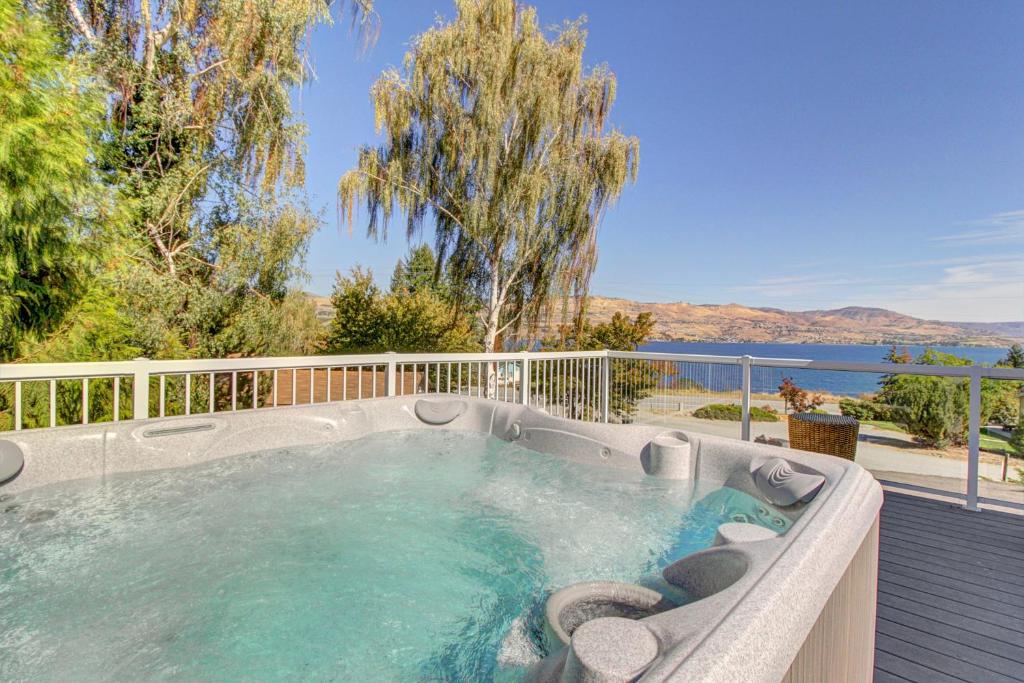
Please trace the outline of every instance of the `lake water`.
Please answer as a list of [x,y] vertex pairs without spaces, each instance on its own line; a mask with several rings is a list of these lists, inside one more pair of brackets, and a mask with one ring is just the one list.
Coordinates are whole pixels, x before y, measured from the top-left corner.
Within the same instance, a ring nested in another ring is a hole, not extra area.
[[[651,342],[640,347],[641,351],[734,356],[747,355],[764,358],[787,358],[874,363],[884,361],[890,346],[876,345],[783,344],[762,343]],[[791,377],[797,385],[810,390],[852,396],[877,391],[879,376],[872,373],[754,367],[752,374],[752,390],[757,393],[775,393],[783,377]],[[934,350],[970,359],[976,363],[993,364],[1006,356],[1007,349],[984,347],[930,346]],[[710,374],[711,386],[705,385],[709,390],[718,391],[739,389],[740,383],[739,367],[733,371]],[[924,346],[899,346],[915,357],[925,350]]]

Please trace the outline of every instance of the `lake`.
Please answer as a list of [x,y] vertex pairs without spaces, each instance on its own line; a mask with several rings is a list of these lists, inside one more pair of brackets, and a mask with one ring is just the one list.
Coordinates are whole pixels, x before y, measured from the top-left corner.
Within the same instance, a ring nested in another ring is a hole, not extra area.
[[[765,358],[787,358],[875,363],[884,361],[890,347],[881,345],[778,344],[768,343],[649,342],[638,349],[642,351],[733,356],[747,355]],[[876,391],[880,376],[872,373],[755,367],[752,372],[752,390],[756,393],[776,393],[783,377],[792,377],[796,384],[806,389],[840,395],[854,396]],[[993,364],[1006,357],[1006,348],[980,347],[931,346],[934,350],[970,359],[976,363]],[[740,385],[739,367],[732,370],[709,373],[707,380],[698,380],[711,391],[737,390]],[[900,346],[916,357],[926,349],[922,346]]]

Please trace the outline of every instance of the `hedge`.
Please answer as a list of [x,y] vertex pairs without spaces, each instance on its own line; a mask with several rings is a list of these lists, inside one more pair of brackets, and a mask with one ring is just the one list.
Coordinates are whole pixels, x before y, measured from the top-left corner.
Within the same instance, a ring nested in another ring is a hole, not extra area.
[[[742,416],[741,411],[741,406],[736,404],[709,404],[696,409],[693,414],[696,418],[717,420],[740,421]],[[768,406],[762,407],[751,407],[751,420],[761,422],[779,422],[779,417],[775,410]]]

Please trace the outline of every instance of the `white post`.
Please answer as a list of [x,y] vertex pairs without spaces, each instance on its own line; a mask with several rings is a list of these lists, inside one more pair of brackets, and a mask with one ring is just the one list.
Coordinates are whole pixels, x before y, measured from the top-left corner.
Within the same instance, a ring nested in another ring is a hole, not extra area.
[[601,402],[602,420],[605,424],[609,422],[609,411],[611,360],[610,360],[607,349],[602,359],[602,379]]
[[750,402],[751,394],[751,373],[752,357],[748,355],[741,356],[742,381],[741,388],[742,403],[741,410],[741,438],[745,441],[751,441],[751,435]]
[[523,352],[520,367],[520,403],[528,406],[530,399],[530,361],[528,352]]
[[[397,395],[396,386],[397,375],[396,374],[396,361],[389,359],[387,362],[386,395],[390,397]],[[386,352],[390,355],[394,355],[396,352]]]
[[22,428],[22,384],[19,380],[14,383],[14,430],[19,432]]
[[967,494],[965,509],[978,512],[979,463],[980,437],[981,389],[981,366],[973,366],[969,381],[969,416],[968,439]]
[[134,359],[133,402],[133,420],[147,419],[149,407],[149,384],[148,359],[144,357],[139,357]]

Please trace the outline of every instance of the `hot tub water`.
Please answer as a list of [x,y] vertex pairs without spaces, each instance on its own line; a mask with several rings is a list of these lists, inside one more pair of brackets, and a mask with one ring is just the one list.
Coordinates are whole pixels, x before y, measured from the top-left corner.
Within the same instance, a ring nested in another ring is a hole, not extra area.
[[[737,513],[715,489],[602,466],[575,463],[475,433],[421,430],[376,434],[356,441],[235,456],[193,467],[47,486],[0,502],[0,679],[149,680],[153,679],[484,680],[514,675],[540,656],[534,637],[543,601],[553,589],[584,580],[640,580],[681,556],[711,544],[717,526]],[[722,504],[694,506],[693,501],[709,494]]]

